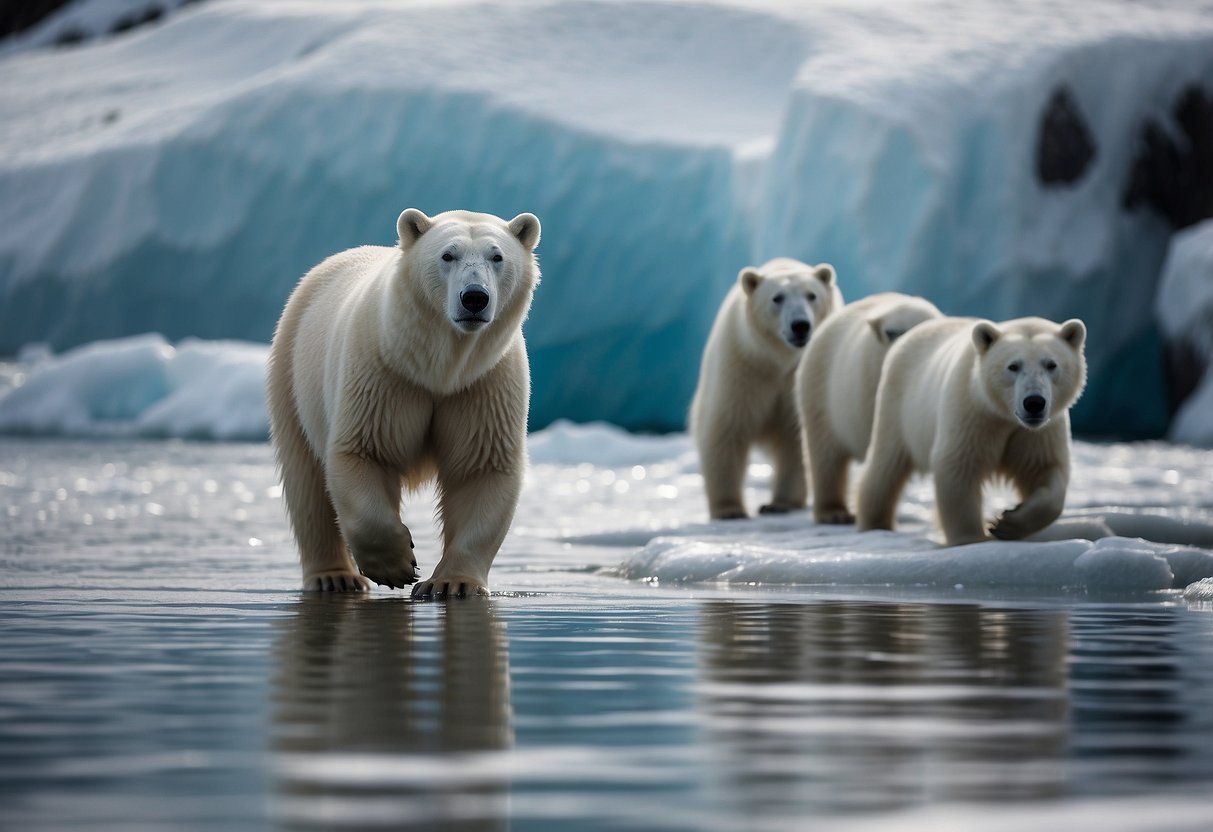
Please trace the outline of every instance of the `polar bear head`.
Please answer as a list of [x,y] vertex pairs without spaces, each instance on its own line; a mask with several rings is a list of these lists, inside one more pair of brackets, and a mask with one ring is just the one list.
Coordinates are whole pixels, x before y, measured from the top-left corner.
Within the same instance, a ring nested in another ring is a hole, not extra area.
[[879,307],[867,320],[870,327],[878,342],[884,347],[889,347],[898,338],[920,323],[940,317],[942,313],[931,303],[923,298],[911,296],[896,295],[894,300]]
[[973,326],[972,339],[978,355],[978,373],[987,403],[1029,429],[1038,429],[1071,406],[1081,393],[1086,381],[1086,366],[1083,348],[1087,330],[1081,320],[1072,319],[1060,324],[1039,318],[1023,318],[997,324],[981,320]]
[[829,263],[814,266],[788,258],[776,258],[758,267],[745,267],[739,274],[739,283],[746,297],[747,315],[753,327],[797,350],[806,346],[813,332],[831,313],[842,306],[843,301],[836,284],[835,270]]
[[488,328],[494,321],[518,311],[520,304],[524,317],[539,275],[533,252],[540,239],[540,221],[530,213],[519,214],[508,222],[494,215],[464,211],[449,211],[431,217],[411,207],[402,212],[398,219],[399,246],[409,264],[413,281],[421,296],[441,312],[458,331],[469,334]]

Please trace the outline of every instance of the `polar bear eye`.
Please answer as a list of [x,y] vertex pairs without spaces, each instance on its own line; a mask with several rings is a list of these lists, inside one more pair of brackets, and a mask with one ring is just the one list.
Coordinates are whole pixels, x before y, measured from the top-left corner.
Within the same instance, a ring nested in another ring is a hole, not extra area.
[[806,297],[809,302],[813,302],[817,299],[817,295],[813,292],[806,293]]
[[777,304],[782,304],[785,298],[785,296],[781,293],[777,294],[773,297],[773,301]]
[[454,261],[455,257],[452,253],[448,251],[443,254],[441,259],[445,262],[450,262]]
[[1021,368],[1020,362],[1014,362],[1009,364],[1007,368],[1010,372],[1014,373],[1018,373]]
[[492,261],[498,263],[503,262],[504,259],[502,253],[496,253],[491,257]]
[[1052,360],[1047,360],[1044,364],[1045,369],[1049,372],[1055,371],[1058,367],[1057,362]]

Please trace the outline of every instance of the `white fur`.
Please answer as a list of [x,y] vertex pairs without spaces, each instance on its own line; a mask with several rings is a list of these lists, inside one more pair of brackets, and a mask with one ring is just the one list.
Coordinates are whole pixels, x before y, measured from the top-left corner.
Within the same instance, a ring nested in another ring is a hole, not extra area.
[[741,493],[750,448],[756,444],[768,450],[775,467],[772,502],[762,507],[761,512],[784,512],[805,506],[807,487],[801,450],[800,428],[793,397],[793,374],[814,331],[843,302],[832,266],[825,264],[815,266],[780,257],[757,267],[742,268],[736,285],[728,293],[718,313],[703,354],[698,387],[690,409],[690,429],[697,443],[711,517],[721,519],[746,517]]
[[[541,231],[536,217],[524,213],[508,223],[492,215],[453,211],[431,217],[411,208],[398,217],[398,247],[358,247],[330,257],[307,273],[289,298],[271,347],[268,393],[272,435],[283,480],[285,500],[300,551],[305,589],[366,589],[366,579],[397,588],[417,581],[411,534],[400,518],[401,489],[437,477],[444,538],[443,554],[430,579],[414,588],[414,596],[487,592],[487,574],[513,517],[525,468],[525,438],[530,376],[521,329],[540,275],[533,251]],[[474,284],[483,289],[488,303],[474,313],[461,303],[461,293]]]
[[938,309],[925,299],[897,293],[881,293],[850,303],[830,317],[815,335],[796,374],[796,403],[805,434],[806,453],[811,473],[814,519],[821,523],[849,523],[855,521],[846,504],[847,477],[850,461],[864,459],[871,434],[877,390],[884,358],[895,341],[919,323],[942,316]]
[[[998,517],[988,532],[1003,539],[1024,538],[1053,522],[1063,510],[1070,471],[1070,432],[1068,410],[1084,389],[1086,370],[1083,348],[1086,332],[1083,322],[1074,319],[1060,325],[1040,318],[1021,318],[999,324],[971,319],[947,318],[921,324],[896,342],[886,359],[877,399],[874,431],[859,494],[858,527],[892,529],[895,508],[910,471],[934,472],[938,516],[949,546],[979,541],[989,537],[982,515],[982,483],[992,477],[1006,477],[1018,489],[1022,503]],[[1038,418],[1032,418],[1029,396],[1040,396]]]

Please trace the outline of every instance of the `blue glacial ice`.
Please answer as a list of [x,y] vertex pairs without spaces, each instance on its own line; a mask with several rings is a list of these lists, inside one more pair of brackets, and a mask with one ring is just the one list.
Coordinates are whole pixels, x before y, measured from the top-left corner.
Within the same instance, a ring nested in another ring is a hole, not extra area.
[[[1121,200],[1145,119],[1167,121],[1171,103],[1191,84],[1213,89],[1213,2],[981,2],[833,0],[800,8],[773,0],[592,2],[276,3],[230,0],[187,6],[162,23],[72,49],[0,52],[0,355],[39,342],[61,350],[96,340],[156,332],[172,343],[187,337],[267,342],[286,295],[303,271],[331,252],[360,243],[392,243],[396,214],[410,204],[431,212],[463,206],[510,216],[525,209],[541,216],[543,279],[527,329],[534,377],[533,422],[603,419],[632,428],[681,428],[714,308],[741,266],[779,254],[835,263],[848,298],[887,288],[926,294],[948,313],[1007,318],[1027,314],[1088,320],[1090,384],[1074,415],[1078,431],[1162,436],[1169,418],[1159,328],[1151,314],[1171,228],[1148,208],[1126,209]],[[1063,89],[1093,142],[1077,179],[1045,187],[1034,173],[1042,112]]]

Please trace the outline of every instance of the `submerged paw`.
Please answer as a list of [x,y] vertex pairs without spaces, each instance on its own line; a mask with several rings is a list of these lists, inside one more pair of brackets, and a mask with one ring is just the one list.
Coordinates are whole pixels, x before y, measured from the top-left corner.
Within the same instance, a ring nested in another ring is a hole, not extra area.
[[303,591],[336,592],[364,592],[369,590],[369,583],[365,577],[346,571],[331,571],[310,575],[304,580]]
[[431,579],[417,584],[412,591],[413,599],[434,600],[442,600],[450,598],[463,598],[489,595],[488,587],[483,583],[475,579],[463,577],[454,577],[441,579]]

